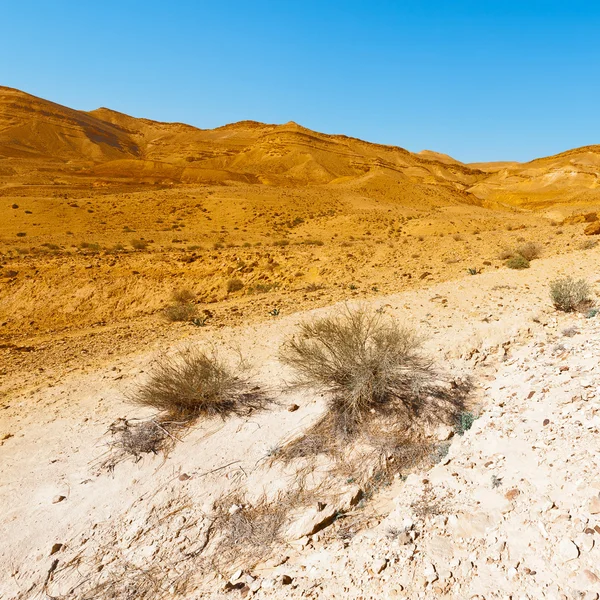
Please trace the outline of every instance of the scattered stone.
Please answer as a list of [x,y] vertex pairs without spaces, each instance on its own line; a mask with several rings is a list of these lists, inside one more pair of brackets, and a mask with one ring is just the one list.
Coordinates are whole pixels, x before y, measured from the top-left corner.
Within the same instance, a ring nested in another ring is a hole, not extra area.
[[588,507],[590,514],[597,515],[595,514],[600,514],[600,497],[596,496],[595,496],[590,499]]
[[510,501],[514,500],[515,498],[519,496],[521,492],[516,488],[515,488],[508,490],[505,494],[505,498]]
[[191,476],[186,473],[183,473],[179,475],[178,479],[181,481],[185,481],[191,479]]
[[293,403],[289,405],[288,406],[287,408],[288,412],[294,412],[298,410],[300,408],[298,404]]
[[281,580],[282,585],[289,585],[292,583],[293,579],[292,577],[286,574],[282,574],[280,582]]
[[52,547],[50,552],[50,556],[51,556],[58,552],[62,550],[64,546],[64,544],[60,543],[54,543]]
[[66,496],[62,495],[57,495],[53,498],[52,503],[55,504],[60,503],[66,499]]
[[559,544],[558,548],[558,552],[562,559],[566,562],[579,558],[579,550],[575,543],[572,540],[564,538]]
[[380,574],[387,566],[387,560],[383,559],[379,559],[373,562],[372,567],[371,567],[374,574]]

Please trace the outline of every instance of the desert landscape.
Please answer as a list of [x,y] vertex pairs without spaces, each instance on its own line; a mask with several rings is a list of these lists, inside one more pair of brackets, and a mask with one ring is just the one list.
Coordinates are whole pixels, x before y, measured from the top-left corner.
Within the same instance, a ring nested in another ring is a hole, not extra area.
[[600,586],[600,326],[599,322],[600,144],[526,162],[464,163],[434,151],[419,152],[313,131],[293,122],[277,125],[245,120],[209,130],[133,117],[105,108],[84,113],[9,87],[0,87],[0,516],[1,598],[105,599],[218,598],[599,598]]

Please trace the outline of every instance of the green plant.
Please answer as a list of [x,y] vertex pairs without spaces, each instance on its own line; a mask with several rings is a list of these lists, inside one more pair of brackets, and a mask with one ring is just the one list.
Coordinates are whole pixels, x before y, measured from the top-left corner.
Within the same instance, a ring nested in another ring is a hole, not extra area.
[[530,262],[524,257],[520,255],[516,255],[506,261],[506,265],[508,268],[522,270],[520,269],[525,269],[530,267]]
[[583,279],[576,280],[568,275],[551,282],[550,287],[550,296],[555,307],[559,310],[566,312],[571,312],[578,310],[591,304],[591,286]]
[[467,411],[463,411],[458,414],[456,426],[456,431],[458,435],[462,436],[466,431],[470,430],[473,424],[477,418],[472,412]]

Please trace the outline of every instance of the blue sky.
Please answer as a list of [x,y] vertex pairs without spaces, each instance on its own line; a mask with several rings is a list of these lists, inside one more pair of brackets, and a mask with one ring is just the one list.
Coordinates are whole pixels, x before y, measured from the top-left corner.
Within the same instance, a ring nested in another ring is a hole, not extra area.
[[494,1],[430,0],[330,0],[111,1],[22,1],[3,3],[0,42],[0,83],[85,111],[102,105],[136,116],[166,121],[182,121],[205,129],[244,119],[281,123],[292,120],[317,131],[344,134],[414,150],[429,149],[444,152],[466,162],[484,160],[528,160],[583,145],[600,143],[600,3],[595,0]]

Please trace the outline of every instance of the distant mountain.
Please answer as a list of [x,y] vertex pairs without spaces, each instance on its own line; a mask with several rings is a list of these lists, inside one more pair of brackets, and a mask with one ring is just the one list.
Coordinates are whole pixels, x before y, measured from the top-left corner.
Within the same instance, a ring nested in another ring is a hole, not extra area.
[[413,153],[399,147],[376,144],[345,136],[318,133],[291,122],[281,125],[244,121],[206,130],[179,123],[164,123],[129,116],[103,107],[89,112],[74,110],[11,88],[0,87],[0,158],[8,160],[0,173],[36,173],[39,181],[66,174],[96,179],[152,183],[223,183],[228,181],[285,186],[312,185],[335,185],[379,193],[400,185],[412,202],[438,195],[440,202],[482,204],[497,207],[516,205],[534,208],[560,202],[599,201],[600,146],[588,146],[526,163],[490,163],[464,164],[446,155],[430,151]]

